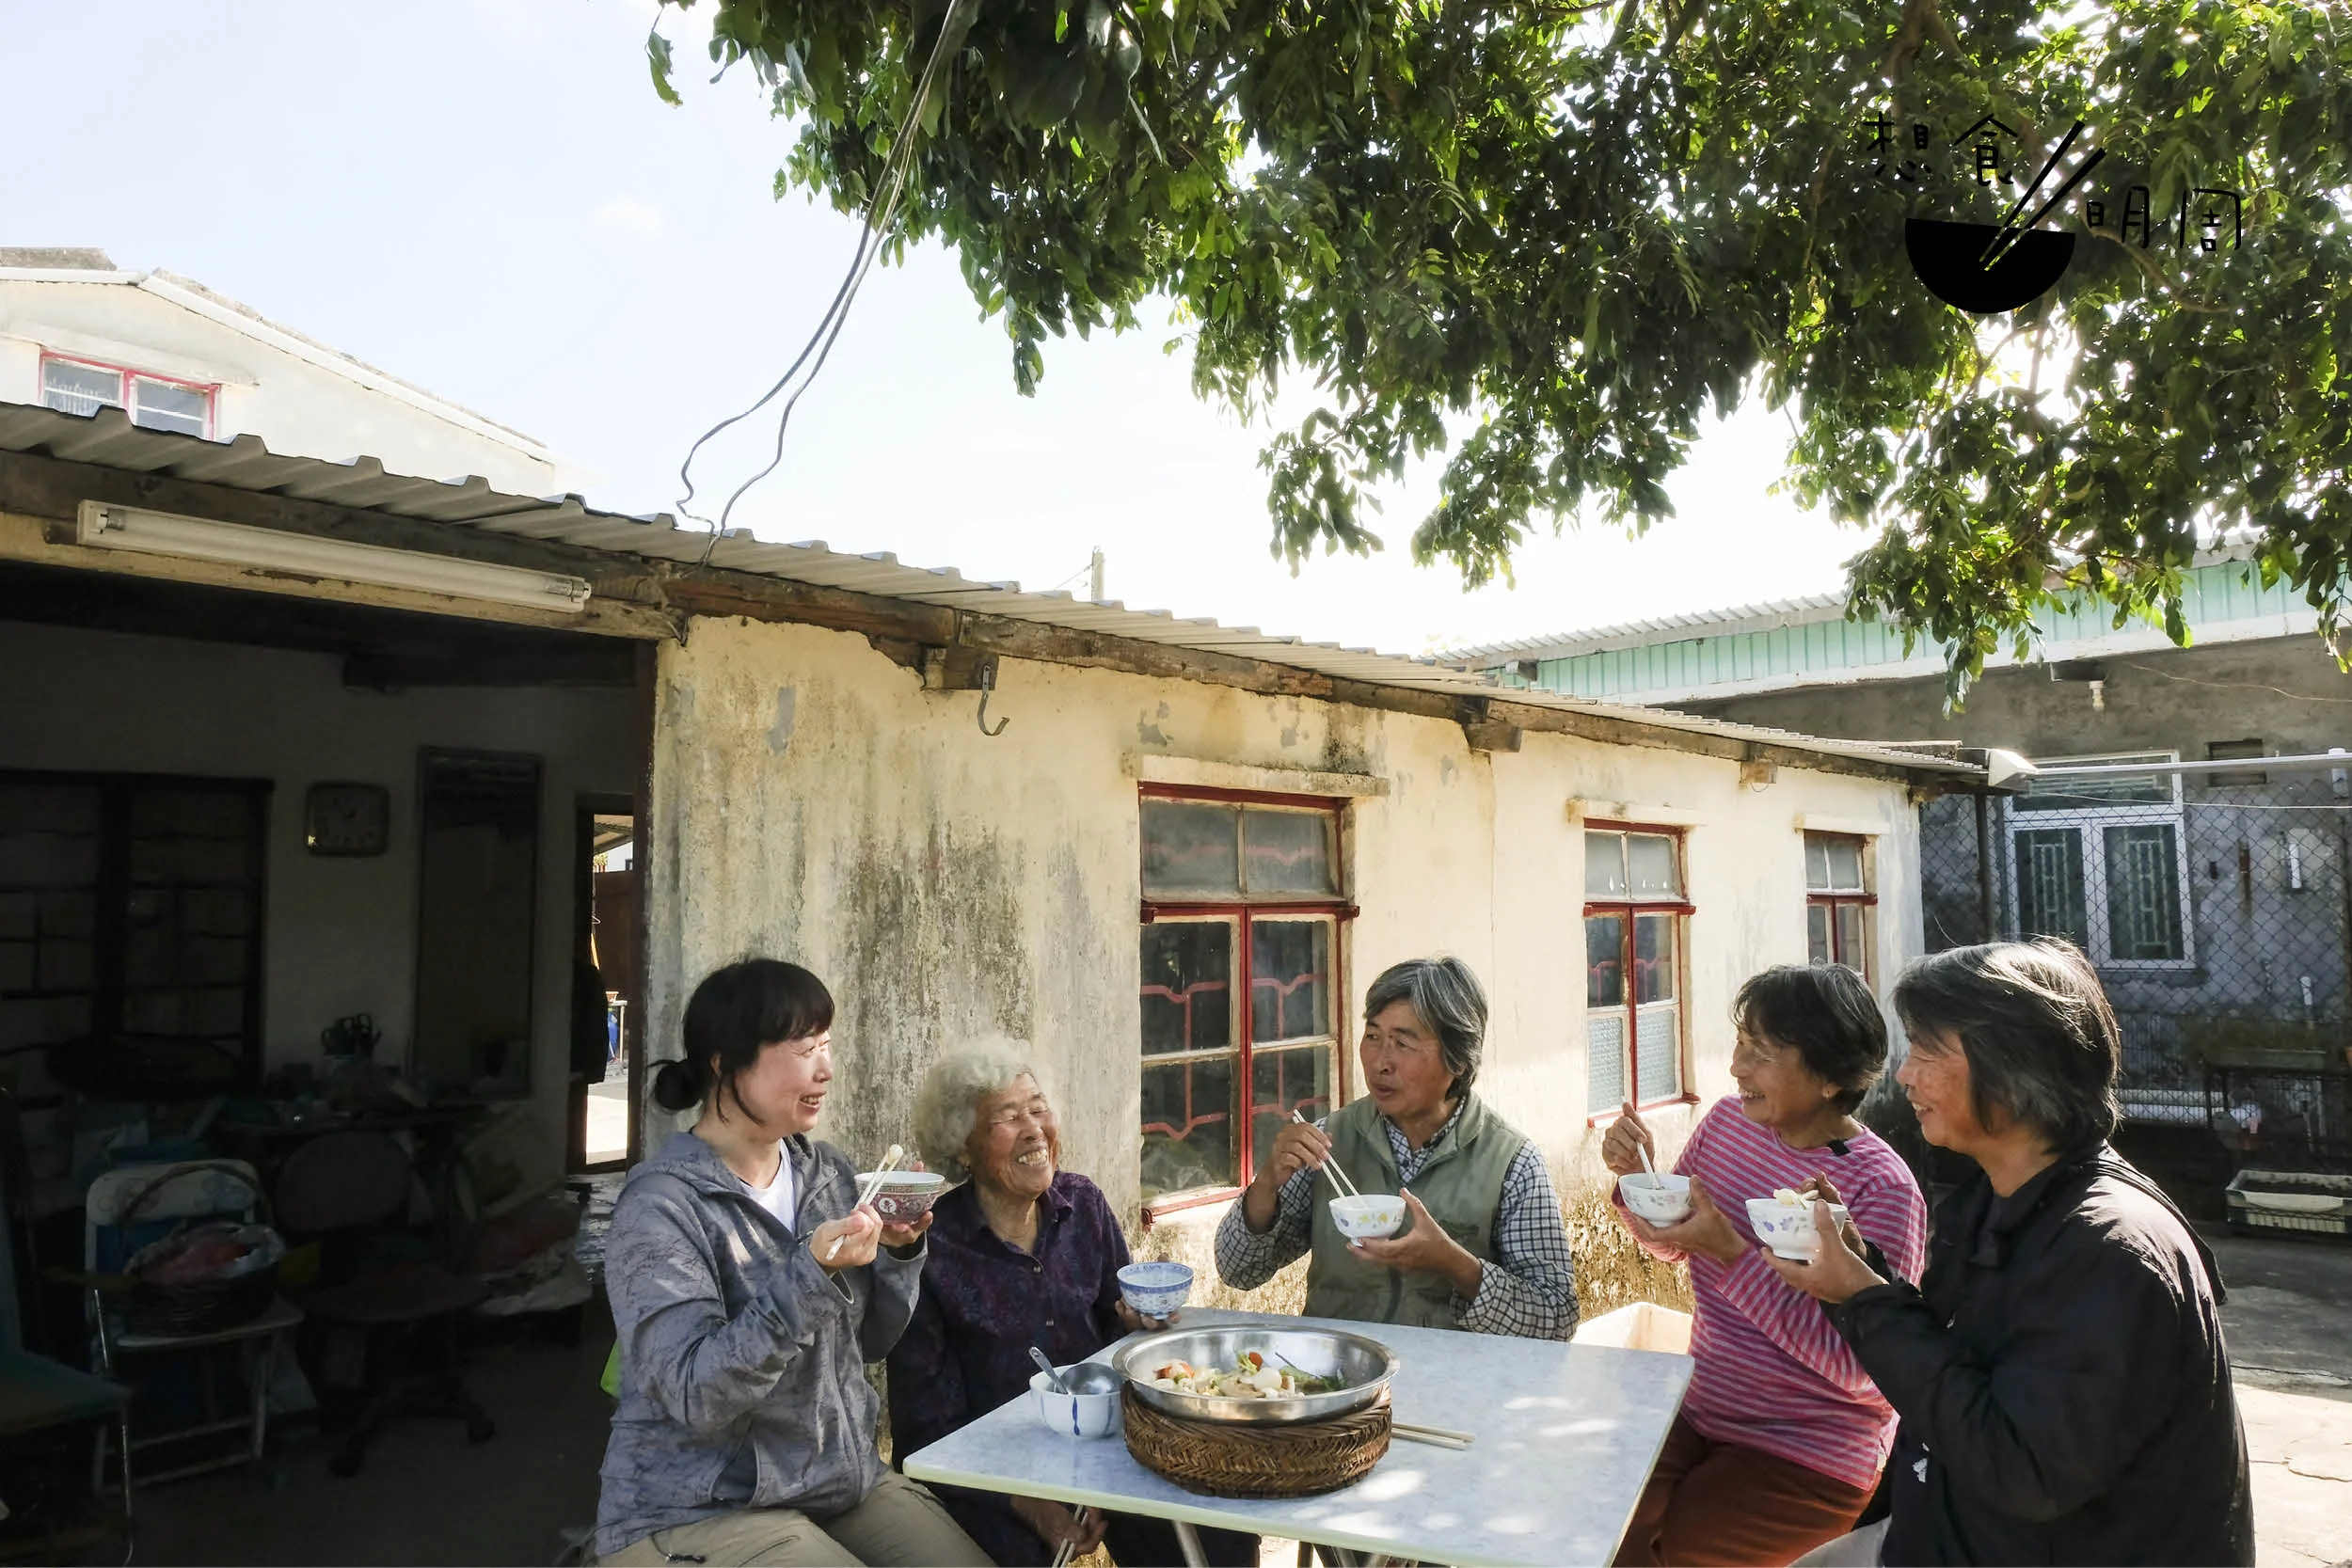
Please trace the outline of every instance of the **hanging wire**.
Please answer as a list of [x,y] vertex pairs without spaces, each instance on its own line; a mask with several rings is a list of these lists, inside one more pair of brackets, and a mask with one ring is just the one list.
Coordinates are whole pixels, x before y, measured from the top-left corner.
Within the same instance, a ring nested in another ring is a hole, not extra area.
[[[960,0],[944,20],[935,44],[895,135],[882,177],[868,204],[851,265],[810,340],[774,385],[753,405],[711,427],[692,444],[680,467],[683,493],[675,504],[682,517],[707,524],[711,532],[699,564],[708,565],[733,510],[743,496],[780,466],[789,420],[798,401],[819,373],[846,321],[850,308],[880,250],[898,206],[913,158],[915,135],[951,41],[960,37],[954,13],[972,0]],[[733,491],[715,521],[700,516],[690,509],[696,491],[690,468],[699,450],[721,433],[757,413],[790,385],[814,354],[814,364],[780,410],[773,452],[768,464]]]

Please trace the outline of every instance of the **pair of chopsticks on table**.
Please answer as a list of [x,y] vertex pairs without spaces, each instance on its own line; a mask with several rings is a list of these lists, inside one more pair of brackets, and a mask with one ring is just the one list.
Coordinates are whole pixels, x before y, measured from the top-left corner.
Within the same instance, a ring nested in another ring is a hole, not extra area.
[[1473,1434],[1448,1429],[1392,1421],[1390,1432],[1392,1437],[1459,1451],[1470,1448],[1474,1441]]
[[[866,1182],[861,1185],[853,1210],[870,1203],[888,1174],[895,1170],[904,1156],[903,1147],[893,1143],[886,1152],[882,1162]],[[830,1262],[845,1241],[845,1237],[836,1237],[827,1251],[824,1261]]]

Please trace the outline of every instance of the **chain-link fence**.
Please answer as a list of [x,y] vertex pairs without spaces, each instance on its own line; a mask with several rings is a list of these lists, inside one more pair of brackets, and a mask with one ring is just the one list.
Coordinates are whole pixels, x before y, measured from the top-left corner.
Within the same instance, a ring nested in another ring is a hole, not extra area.
[[2343,770],[2265,771],[2256,758],[2244,770],[2184,775],[2161,768],[2071,780],[2045,773],[2022,796],[1947,796],[1921,807],[1922,911],[1928,950],[2042,933],[2068,938],[2091,957],[2116,1009],[2125,1046],[2122,1097],[2127,1122],[2207,1127],[2247,1160],[2258,1152],[2319,1166],[2352,1158],[2352,1105],[2346,1105],[2347,983],[2352,970],[2352,782]]

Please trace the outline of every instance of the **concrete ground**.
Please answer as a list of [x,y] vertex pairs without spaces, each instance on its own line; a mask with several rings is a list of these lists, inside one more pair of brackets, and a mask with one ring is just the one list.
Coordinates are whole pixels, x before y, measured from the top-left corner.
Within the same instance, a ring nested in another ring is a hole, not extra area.
[[[610,1404],[596,1385],[612,1334],[598,1309],[577,1349],[521,1338],[484,1349],[469,1380],[500,1426],[490,1444],[470,1448],[453,1422],[397,1422],[377,1443],[361,1476],[345,1481],[326,1473],[325,1446],[296,1433],[279,1452],[280,1486],[239,1470],[140,1491],[135,1561],[240,1564],[551,1563],[563,1549],[563,1529],[592,1521]],[[2233,1293],[2224,1312],[2249,1446],[2262,1568],[2352,1568],[2352,1247],[2228,1237],[2216,1227],[2210,1234]],[[1295,1561],[1289,1543],[1269,1544],[1268,1562]]]
[[2352,1248],[2317,1243],[2242,1239],[2228,1236],[2217,1227],[2207,1229],[2231,1293],[2223,1313],[2249,1444],[2258,1540],[2258,1562],[2264,1568],[2309,1568],[2352,1564]]

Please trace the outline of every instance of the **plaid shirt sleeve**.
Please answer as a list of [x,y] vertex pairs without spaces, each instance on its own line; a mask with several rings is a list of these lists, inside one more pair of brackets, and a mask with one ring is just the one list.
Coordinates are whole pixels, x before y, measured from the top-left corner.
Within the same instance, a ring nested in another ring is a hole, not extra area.
[[1566,1340],[1573,1333],[1579,1321],[1572,1256],[1558,1199],[1540,1150],[1531,1142],[1522,1148],[1506,1173],[1498,1208],[1495,1239],[1498,1259],[1482,1261],[1482,1282],[1474,1299],[1455,1297],[1456,1325],[1465,1331]]
[[1260,1287],[1289,1263],[1306,1253],[1311,1245],[1311,1206],[1317,1171],[1311,1166],[1296,1173],[1279,1189],[1274,1220],[1263,1234],[1251,1232],[1244,1214],[1244,1199],[1236,1197],[1215,1234],[1214,1250],[1219,1275],[1227,1285],[1242,1291]]

